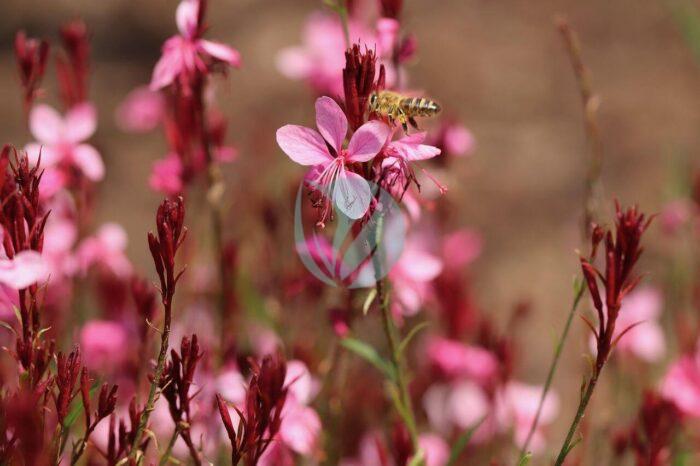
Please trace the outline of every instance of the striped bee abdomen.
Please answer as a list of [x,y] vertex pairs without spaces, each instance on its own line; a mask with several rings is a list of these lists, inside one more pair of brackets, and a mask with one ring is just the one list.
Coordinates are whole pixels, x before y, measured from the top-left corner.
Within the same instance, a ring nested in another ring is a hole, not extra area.
[[425,98],[411,97],[413,98],[404,98],[400,104],[405,113],[412,116],[432,116],[440,112],[441,108],[438,103],[429,99]]

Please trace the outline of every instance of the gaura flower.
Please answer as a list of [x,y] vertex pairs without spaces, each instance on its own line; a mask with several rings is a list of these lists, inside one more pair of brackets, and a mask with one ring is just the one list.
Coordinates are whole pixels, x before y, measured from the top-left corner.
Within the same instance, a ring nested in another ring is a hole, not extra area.
[[87,272],[88,268],[94,265],[99,264],[118,276],[125,277],[131,274],[132,268],[131,264],[125,254],[128,239],[125,231],[120,225],[113,223],[108,223],[100,227],[96,235],[86,238],[80,245],[76,254],[79,266],[83,273]]
[[129,93],[117,108],[115,116],[117,124],[123,131],[140,133],[150,131],[156,128],[163,121],[166,108],[165,99],[162,93],[150,90],[147,86],[140,86]]
[[99,181],[104,177],[105,169],[101,156],[93,146],[82,142],[94,135],[97,124],[97,118],[94,106],[88,103],[83,103],[75,106],[63,117],[54,109],[47,105],[38,105],[33,108],[29,117],[29,129],[38,142],[28,144],[25,148],[32,163],[37,163],[40,152],[42,168],[48,168],[60,164],[75,166],[89,179],[93,181]]
[[660,391],[661,395],[668,400],[672,401],[676,405],[680,411],[689,416],[696,418],[700,418],[700,351],[696,351],[696,354],[689,354],[681,356],[676,362],[672,364],[662,381]]
[[48,273],[48,268],[44,260],[39,252],[31,250],[19,251],[11,260],[6,257],[0,259],[0,284],[6,285],[14,289],[24,289],[45,278]]
[[162,55],[155,67],[150,85],[151,90],[158,90],[173,83],[176,79],[180,79],[185,83],[189,83],[191,77],[197,72],[204,74],[208,72],[207,61],[211,60],[221,62],[234,67],[239,67],[241,63],[240,54],[236,49],[222,43],[201,39],[204,29],[201,19],[204,15],[199,11],[202,6],[201,0],[183,0],[179,5],[176,12],[176,22],[180,34],[171,37],[163,44]]
[[432,294],[432,281],[443,271],[443,263],[440,258],[426,251],[414,236],[408,239],[400,258],[389,274],[396,296],[396,303],[393,310],[396,316],[404,315],[409,316],[417,314],[423,304]]
[[346,215],[352,219],[359,219],[367,212],[372,196],[368,182],[361,176],[352,170],[352,164],[366,162],[374,158],[380,151],[389,137],[390,129],[385,123],[378,121],[371,121],[364,124],[353,134],[346,148],[342,146],[347,133],[348,125],[346,116],[338,104],[330,97],[321,97],[315,102],[317,131],[297,125],[286,125],[278,129],[276,137],[279,146],[292,160],[302,165],[316,167],[311,182],[326,198],[330,200]]
[[151,173],[149,177],[149,184],[152,190],[171,196],[181,193],[184,185],[183,180],[184,169],[180,157],[175,153],[170,153],[165,158],[155,161],[153,164]]

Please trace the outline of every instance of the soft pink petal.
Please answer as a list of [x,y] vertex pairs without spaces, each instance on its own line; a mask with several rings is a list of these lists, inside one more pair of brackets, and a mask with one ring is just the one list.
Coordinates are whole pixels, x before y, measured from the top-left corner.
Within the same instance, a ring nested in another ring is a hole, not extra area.
[[66,186],[68,180],[63,170],[50,167],[44,170],[40,183],[40,196],[42,200],[50,199],[57,193]]
[[450,394],[448,402],[448,411],[454,423],[462,429],[473,427],[479,421],[489,412],[490,408],[489,400],[483,390],[474,383],[465,381],[456,384]]
[[51,167],[60,161],[60,153],[55,146],[43,145],[39,143],[30,143],[25,146],[24,150],[28,153],[27,154],[29,161],[33,166],[40,162],[42,168]]
[[396,47],[400,26],[400,22],[393,18],[379,18],[376,25],[377,35],[377,44],[381,55],[385,57],[390,57]]
[[91,320],[84,325],[80,333],[80,345],[86,366],[91,369],[115,369],[125,362],[129,353],[125,350],[128,340],[127,332],[123,325],[114,321],[100,320]]
[[122,130],[132,132],[145,132],[153,130],[160,124],[163,119],[165,110],[165,104],[163,96],[160,92],[151,91],[146,85],[135,89],[128,94],[117,109],[115,117],[118,125]]
[[317,99],[315,104],[317,128],[323,137],[335,150],[339,154],[343,144],[347,131],[348,126],[345,114],[337,103],[329,97],[324,96]]
[[620,341],[621,346],[625,341],[625,346],[620,348],[621,350],[625,348],[630,350],[634,354],[641,359],[650,363],[658,361],[665,355],[666,349],[666,343],[664,334],[660,325],[654,321],[647,321],[640,324],[628,332]]
[[444,439],[437,435],[428,433],[420,435],[419,440],[419,444],[425,455],[425,462],[426,466],[444,466],[446,465],[450,455],[450,448]]
[[48,274],[48,268],[46,263],[41,254],[35,251],[21,251],[14,256],[12,260],[6,259],[0,261],[0,282],[15,289],[23,289],[37,282],[46,278]]
[[221,146],[213,149],[213,153],[214,157],[217,162],[224,163],[231,162],[237,159],[239,152],[237,148],[232,146]]
[[466,378],[485,386],[493,382],[498,372],[498,360],[492,352],[480,347],[467,345],[460,342],[443,338],[432,338],[427,345],[426,353],[431,362],[445,375],[449,377]]
[[76,105],[66,115],[64,123],[65,128],[64,137],[67,142],[77,143],[86,140],[94,134],[97,126],[97,115],[95,107],[89,103],[84,103]]
[[305,50],[300,47],[290,47],[282,50],[277,54],[276,61],[276,67],[285,76],[292,79],[300,79],[308,77],[313,69],[313,64]]
[[241,57],[239,52],[234,48],[222,43],[205,40],[199,40],[198,43],[199,47],[211,56],[228,64],[235,67],[241,67]]
[[292,360],[287,363],[287,371],[285,379],[285,386],[289,386],[289,391],[300,404],[305,405],[309,403],[315,393],[314,386],[314,381],[310,372],[304,363],[298,360]]
[[199,0],[182,0],[176,10],[176,23],[179,31],[184,37],[192,38],[197,31],[197,25],[199,10]]
[[179,157],[175,154],[170,154],[163,159],[154,162],[149,180],[149,186],[154,190],[169,195],[174,195],[180,193],[183,188],[182,174],[184,169]]
[[32,134],[40,143],[47,144],[55,144],[61,141],[63,137],[64,125],[61,115],[54,109],[47,105],[41,104],[33,107],[29,116],[29,127]]
[[406,248],[402,254],[399,264],[403,274],[418,282],[425,282],[433,280],[442,272],[443,266],[442,261],[437,257],[429,253],[412,248]]
[[358,219],[364,216],[368,209],[371,201],[372,196],[368,182],[361,176],[352,172],[343,169],[337,177],[335,183],[333,194],[333,199],[338,209],[351,219]]
[[683,413],[696,418],[700,418],[700,368],[694,359],[687,356],[683,356],[675,363],[670,368],[663,380],[660,391],[665,398],[673,402]]
[[[156,91],[173,83],[178,74],[183,70],[183,64],[181,54],[178,49],[172,46],[168,47],[168,43],[167,41],[163,48],[162,56],[156,64],[153,73],[149,88],[153,91]],[[169,41],[173,39],[172,37]]]
[[296,125],[286,125],[277,130],[276,136],[277,142],[281,149],[294,161],[302,165],[309,166],[317,165],[334,160],[328,151],[325,141],[319,133],[311,129]]
[[316,446],[321,429],[321,420],[317,413],[311,408],[288,401],[283,412],[283,419],[280,431],[280,436],[285,444],[290,448],[296,452],[303,455],[308,455],[312,453]]
[[446,129],[444,135],[444,147],[448,153],[459,156],[463,156],[471,154],[474,150],[476,143],[473,135],[468,129],[461,125],[457,124],[453,124]]
[[353,134],[347,148],[348,154],[348,160],[355,162],[365,162],[372,159],[382,148],[386,142],[390,134],[390,129],[385,123],[375,120],[364,124]]
[[105,176],[105,166],[99,153],[93,146],[86,144],[77,145],[73,150],[73,161],[76,166],[79,167],[87,178],[93,181],[99,181]]
[[463,229],[447,235],[444,240],[442,256],[446,266],[452,268],[459,268],[467,265],[474,261],[481,253],[483,241],[479,233],[475,231],[467,229]]

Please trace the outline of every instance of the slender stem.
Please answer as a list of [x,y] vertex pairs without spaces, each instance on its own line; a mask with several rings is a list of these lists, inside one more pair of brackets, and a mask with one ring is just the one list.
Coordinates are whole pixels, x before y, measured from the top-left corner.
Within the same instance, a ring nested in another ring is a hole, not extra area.
[[150,415],[154,408],[158,388],[164,369],[169,343],[169,338],[171,322],[171,310],[173,290],[169,290],[168,295],[163,299],[164,311],[164,324],[161,336],[161,344],[153,379],[150,386],[147,402],[141,415],[137,429],[135,433],[129,456],[130,459],[135,459],[140,445],[141,437],[148,423]]
[[174,445],[178,437],[180,429],[180,425],[178,423],[170,439],[166,449],[164,453],[161,457],[159,461],[159,466],[164,466],[168,464]]
[[573,447],[571,443],[579,425],[584,416],[586,408],[590,401],[599,377],[600,371],[596,369],[596,371],[591,379],[588,383],[586,390],[579,403],[578,409],[570,427],[565,440],[555,462],[555,466],[562,466],[567,455]]
[[563,331],[558,341],[543,389],[535,416],[533,420],[524,443],[521,448],[519,458],[523,458],[526,454],[527,450],[538,424],[546,397],[551,387],[563,349],[564,344],[567,339],[570,328],[584,292],[583,282],[577,283],[577,288]]

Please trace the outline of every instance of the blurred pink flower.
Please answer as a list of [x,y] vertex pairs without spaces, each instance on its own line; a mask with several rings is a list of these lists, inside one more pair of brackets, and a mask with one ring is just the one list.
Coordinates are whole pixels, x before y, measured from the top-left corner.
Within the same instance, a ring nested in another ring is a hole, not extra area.
[[680,229],[690,220],[693,207],[689,201],[684,199],[678,199],[665,204],[659,216],[659,220],[663,231],[667,234],[672,235],[676,233]]
[[80,344],[85,364],[91,369],[113,371],[123,364],[126,360],[128,356],[128,338],[127,333],[123,325],[114,321],[98,320],[90,320],[82,328],[80,332]]
[[296,453],[307,456],[312,454],[316,448],[321,430],[321,422],[320,418],[314,409],[303,405],[292,399],[288,399],[285,403],[282,416],[282,421],[279,432],[280,438],[284,444]]
[[164,97],[160,92],[152,91],[146,86],[141,86],[131,91],[122,102],[117,109],[115,115],[118,126],[123,130],[129,132],[147,132],[156,128],[163,121],[165,110],[165,101]]
[[498,361],[495,355],[488,350],[475,346],[466,345],[460,342],[439,337],[435,337],[428,342],[426,352],[431,363],[435,366],[445,375],[452,378],[467,378],[474,381],[483,386],[487,386],[494,380],[498,370]]
[[19,306],[19,298],[17,290],[2,283],[0,283],[0,320],[7,322],[11,320],[16,321],[14,310],[14,307]]
[[[279,146],[293,161],[306,166],[316,166],[319,173],[312,183],[345,214],[352,219],[362,218],[369,207],[371,199],[370,185],[363,177],[346,169],[347,164],[368,161],[375,157],[385,144],[389,135],[389,127],[381,121],[371,121],[364,124],[353,134],[345,150],[342,146],[347,133],[348,124],[345,114],[337,103],[329,97],[321,97],[315,101],[317,131],[297,125],[285,125],[277,131],[277,141]],[[334,155],[329,151],[328,145],[333,149]]]
[[478,232],[468,229],[462,229],[447,235],[443,238],[442,256],[446,268],[457,269],[467,266],[475,260],[481,253],[483,246],[483,241],[481,236]]
[[[302,45],[283,49],[276,58],[277,66],[281,73],[292,79],[304,80],[320,94],[343,95],[342,69],[345,65],[344,53],[347,47],[341,23],[336,16],[319,13],[314,13],[306,21],[302,35]],[[365,43],[370,49],[374,45],[375,39],[369,30],[351,18],[348,23],[350,37],[356,42]]]
[[425,392],[422,403],[429,421],[433,429],[445,435],[451,435],[455,429],[462,431],[473,427],[482,422],[474,434],[473,441],[478,444],[490,439],[496,431],[497,427],[493,404],[490,400],[484,388],[469,380],[459,380],[448,384],[434,384]]
[[384,57],[391,59],[394,51],[398,43],[400,29],[400,25],[399,21],[393,18],[378,18],[376,25],[377,36],[376,38],[379,54]]
[[197,72],[204,74],[208,72],[207,60],[219,61],[238,68],[241,64],[240,53],[235,49],[222,43],[206,40],[200,37],[203,31],[200,12],[201,0],[182,0],[176,11],[176,22],[180,34],[167,39],[162,48],[162,55],[155,67],[150,85],[150,89],[155,91],[172,84],[177,78],[189,83],[191,76]]
[[293,453],[280,439],[273,439],[267,449],[257,463],[260,466],[294,466],[295,462]]
[[[623,301],[616,325],[614,339],[631,326],[635,326],[623,335],[616,346],[618,351],[632,355],[646,362],[655,362],[665,355],[666,343],[662,327],[658,321],[663,305],[663,298],[659,290],[651,287],[643,287],[631,292]],[[595,353],[595,337],[591,335],[590,346]]]
[[460,156],[470,155],[474,150],[476,143],[473,135],[466,127],[460,124],[454,123],[444,128],[443,141],[445,149],[449,154]]
[[155,161],[152,167],[152,171],[149,180],[150,187],[155,191],[160,192],[166,195],[175,195],[180,193],[183,188],[183,182],[182,178],[184,170],[180,159],[176,153],[170,153],[163,159]]
[[660,390],[663,397],[671,401],[677,406],[680,411],[689,416],[696,418],[700,418],[700,346],[695,355],[683,355],[675,362],[671,365],[663,379]]
[[41,167],[48,168],[60,164],[75,166],[89,179],[93,181],[99,181],[104,177],[105,168],[99,152],[91,145],[82,143],[94,134],[97,124],[97,116],[93,105],[89,103],[83,103],[75,106],[67,112],[64,119],[56,110],[47,105],[37,105],[31,111],[29,117],[29,129],[37,141],[26,145],[25,149],[33,163],[37,163],[41,154]]
[[41,280],[47,278],[49,270],[46,262],[39,252],[31,250],[17,252],[11,260],[6,257],[0,258],[0,283],[16,290],[26,288]]
[[418,313],[426,298],[431,294],[431,282],[442,272],[443,264],[439,258],[421,249],[414,238],[409,238],[406,243],[405,249],[389,274],[397,300],[397,306],[393,311],[399,315],[414,315]]
[[[510,381],[503,389],[497,398],[497,411],[502,425],[501,430],[514,429],[515,444],[520,446],[524,443],[536,414],[543,388],[542,386],[529,385],[514,381]],[[533,435],[529,448],[534,453],[541,452],[546,445],[544,434],[544,428],[553,422],[559,412],[560,403],[558,395],[550,390],[545,399],[540,416],[537,428]]]
[[308,368],[302,361],[296,360],[291,360],[287,362],[287,371],[285,379],[285,384],[289,389],[289,395],[295,399],[299,403],[303,405],[308,405],[316,395],[319,389],[319,382],[312,375]]
[[419,444],[425,455],[425,462],[426,466],[444,466],[446,465],[450,455],[450,449],[446,441],[436,434],[426,433],[419,436]]
[[354,458],[345,458],[339,462],[339,466],[375,466],[384,464],[385,452],[381,451],[380,449],[383,444],[380,434],[374,432],[372,433],[366,433],[362,438],[360,442],[358,456]]
[[[64,172],[56,167],[44,168],[44,172],[39,184],[40,190],[40,199],[43,201],[53,198],[58,192],[66,186],[68,178]],[[43,160],[42,162],[42,169],[43,167]]]
[[87,238],[80,244],[76,253],[77,258],[80,269],[84,274],[92,265],[100,265],[105,267],[117,276],[126,277],[131,274],[132,266],[125,254],[128,239],[125,231],[120,225],[113,223],[108,223],[101,226],[95,235]]

